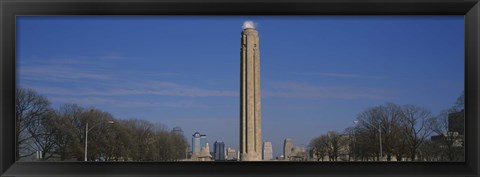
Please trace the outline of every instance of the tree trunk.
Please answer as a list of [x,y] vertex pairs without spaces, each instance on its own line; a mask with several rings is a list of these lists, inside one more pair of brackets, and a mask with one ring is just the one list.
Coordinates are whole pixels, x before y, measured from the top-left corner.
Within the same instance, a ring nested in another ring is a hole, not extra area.
[[411,153],[411,157],[410,155],[411,161],[415,161],[416,153],[415,155],[415,150],[412,150]]

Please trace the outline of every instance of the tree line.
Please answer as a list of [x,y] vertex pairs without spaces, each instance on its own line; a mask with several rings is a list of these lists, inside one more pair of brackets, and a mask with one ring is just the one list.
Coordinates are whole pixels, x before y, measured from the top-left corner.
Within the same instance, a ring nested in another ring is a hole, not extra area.
[[464,93],[462,93],[453,106],[449,109],[442,111],[437,115],[433,115],[430,111],[420,106],[408,104],[406,105],[398,105],[394,103],[387,103],[383,105],[371,107],[356,116],[355,124],[347,128],[342,132],[330,131],[317,137],[312,139],[309,145],[312,155],[318,161],[377,161],[382,160],[391,161],[395,160],[400,161],[406,160],[411,161],[464,161],[464,122],[460,120],[461,124],[461,130],[451,131],[448,125],[456,122],[449,121],[449,117],[456,113],[457,119],[464,120]]
[[[85,155],[85,145],[86,131],[88,131],[88,142],[87,161],[174,161],[185,159],[187,151],[188,144],[184,136],[170,131],[164,124],[158,123],[152,123],[145,120],[135,118],[127,119],[117,119],[110,113],[94,108],[86,108],[73,104],[65,104],[60,106],[59,109],[53,109],[49,100],[32,89],[24,88],[16,88],[15,104],[16,112],[15,116],[16,122],[16,160],[30,161],[34,159],[46,160],[75,161],[84,161]],[[85,129],[88,122],[89,130]]]

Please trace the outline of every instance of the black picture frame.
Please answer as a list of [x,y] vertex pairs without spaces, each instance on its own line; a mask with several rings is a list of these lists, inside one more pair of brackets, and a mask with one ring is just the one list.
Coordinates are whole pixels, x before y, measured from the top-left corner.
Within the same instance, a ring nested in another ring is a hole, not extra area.
[[[1,21],[0,26],[1,39],[0,82],[0,175],[5,176],[248,176],[428,176],[479,176],[480,165],[479,160],[480,151],[479,142],[479,100],[480,36],[480,5],[478,0],[276,0],[207,0],[201,1],[189,0],[40,0],[0,0]],[[465,150],[466,154],[465,162],[424,162],[420,163],[412,162],[393,163],[385,162],[336,162],[320,163],[298,162],[177,162],[173,163],[163,162],[126,162],[15,162],[14,123],[15,70],[15,17],[23,15],[206,15],[464,15],[465,19],[465,118],[466,131]]]

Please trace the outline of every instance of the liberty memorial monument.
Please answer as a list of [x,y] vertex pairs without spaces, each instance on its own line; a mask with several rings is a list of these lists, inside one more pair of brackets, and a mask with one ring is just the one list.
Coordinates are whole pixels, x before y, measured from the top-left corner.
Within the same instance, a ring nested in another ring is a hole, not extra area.
[[258,161],[262,160],[262,144],[261,121],[261,112],[260,105],[261,101],[260,92],[260,68],[259,45],[259,40],[258,33],[255,29],[254,23],[251,21],[246,21],[243,25],[243,30],[241,33],[241,45],[240,58],[241,62],[240,81],[240,161]]

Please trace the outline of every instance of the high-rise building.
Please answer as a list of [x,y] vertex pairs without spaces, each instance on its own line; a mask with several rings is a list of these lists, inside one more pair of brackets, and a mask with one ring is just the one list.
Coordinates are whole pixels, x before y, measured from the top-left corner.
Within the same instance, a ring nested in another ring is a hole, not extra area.
[[273,156],[272,143],[267,141],[263,143],[263,148],[262,159],[265,160],[273,160]]
[[241,161],[258,161],[262,160],[262,135],[261,131],[260,88],[260,67],[259,44],[259,38],[258,33],[255,29],[253,22],[249,21],[245,21],[243,26],[243,30],[241,33],[241,47],[240,58],[241,62],[240,81],[240,155]]
[[453,112],[448,114],[448,131],[451,132],[457,132],[461,135],[464,135],[465,129],[464,131],[465,123],[465,111],[463,110],[455,112]]
[[206,146],[207,142],[206,135],[202,134],[198,133],[200,132],[195,132],[192,136],[192,154],[200,151],[201,148]]
[[293,143],[292,139],[288,138],[287,137],[284,141],[284,151],[283,155],[286,160],[288,160],[290,157],[292,153],[293,148],[294,146],[293,147]]
[[201,147],[200,144],[200,134],[199,132],[195,132],[192,136],[192,153],[200,152],[199,151]]
[[205,147],[208,146],[207,139],[207,135],[203,134],[201,134],[200,137],[200,145],[201,147]]
[[181,127],[175,127],[172,129],[172,133],[177,135],[181,136],[185,135],[183,133],[183,129],[182,131]]
[[225,146],[224,142],[219,141],[215,141],[214,144],[214,159],[218,161],[222,161],[225,160]]

